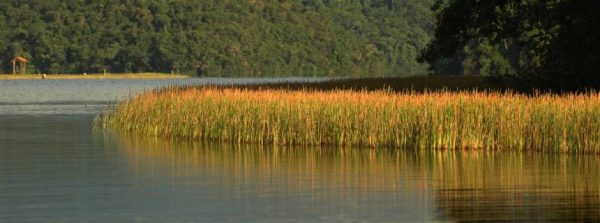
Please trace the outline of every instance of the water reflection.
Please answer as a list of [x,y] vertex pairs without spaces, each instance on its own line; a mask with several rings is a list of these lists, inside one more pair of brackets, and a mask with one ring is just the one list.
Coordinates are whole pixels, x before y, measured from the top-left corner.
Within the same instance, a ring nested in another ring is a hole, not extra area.
[[499,153],[470,152],[459,153],[441,152],[435,154],[434,164],[435,192],[435,201],[441,218],[459,220],[502,220],[509,221],[515,219],[542,221],[593,221],[600,221],[600,160],[598,156],[545,154],[537,153],[505,152]]
[[[130,159],[131,170],[139,173],[158,172],[168,166],[175,181],[180,176],[210,175],[208,184],[224,192],[233,194],[240,203],[252,192],[258,197],[283,197],[286,202],[276,203],[297,210],[299,215],[317,215],[322,220],[335,215],[371,221],[404,220],[496,221],[503,220],[545,221],[556,220],[570,220],[587,221],[600,220],[600,172],[600,159],[595,156],[588,156],[509,152],[489,152],[473,151],[463,152],[441,151],[437,152],[319,148],[292,148],[219,145],[189,142],[182,142],[126,136],[120,136],[113,144]],[[295,202],[288,199],[301,197],[307,200]],[[329,206],[333,206],[334,211],[321,211]],[[308,209],[301,212],[299,207]]]
[[[389,221],[393,220],[420,221],[430,220],[433,215],[431,185],[426,169],[418,168],[419,157],[396,151],[385,151],[350,149],[260,147],[247,145],[237,146],[188,142],[177,142],[152,138],[126,137],[117,137],[117,141],[111,142],[130,159],[131,170],[137,173],[133,175],[165,175],[164,170],[168,168],[173,184],[195,184],[213,192],[231,204],[262,203],[262,209],[251,205],[241,205],[237,208],[261,215],[264,209],[275,211],[261,217],[248,219],[259,221],[269,219],[280,221]],[[199,177],[204,178],[203,182],[190,180]],[[109,140],[115,137],[104,137]]]

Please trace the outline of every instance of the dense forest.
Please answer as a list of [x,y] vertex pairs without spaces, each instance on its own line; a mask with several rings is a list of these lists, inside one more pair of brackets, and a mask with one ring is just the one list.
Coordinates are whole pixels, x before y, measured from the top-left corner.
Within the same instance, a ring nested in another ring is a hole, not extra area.
[[30,60],[27,71],[31,73],[99,73],[105,70],[112,73],[129,72],[173,72],[204,76],[392,76],[427,73],[429,65],[417,62],[418,55],[431,39],[434,28],[434,13],[430,9],[435,0],[151,0],[0,0],[0,73],[11,73],[11,59],[16,56],[22,56]]
[[469,0],[152,0],[6,0],[0,2],[0,73],[11,73],[11,58],[22,56],[29,59],[27,72],[33,73],[172,72],[203,76],[340,76],[344,77],[397,76],[431,73],[441,74],[515,77],[529,86],[567,89],[600,88],[600,9],[596,0],[511,0],[491,1]]
[[600,2],[596,0],[506,0],[492,1],[470,0],[437,0],[433,8],[436,16],[436,28],[432,38],[433,40],[420,56],[420,60],[432,64],[433,71],[440,73],[447,72],[454,73],[505,76],[513,77],[525,87],[564,90],[600,89]]

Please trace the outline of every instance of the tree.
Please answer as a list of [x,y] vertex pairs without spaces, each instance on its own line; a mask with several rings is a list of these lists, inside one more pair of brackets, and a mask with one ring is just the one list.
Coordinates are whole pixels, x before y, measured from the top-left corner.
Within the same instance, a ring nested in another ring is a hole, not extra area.
[[[530,84],[536,87],[572,90],[587,88],[600,88],[600,45],[598,40],[600,31],[600,8],[595,0],[531,0],[527,1],[515,0],[486,1],[474,0],[455,0],[445,1],[439,0],[433,8],[437,15],[437,26],[434,33],[433,41],[421,52],[420,61],[425,61],[434,64],[441,60],[447,60],[461,55],[461,51],[472,44],[479,45],[488,41],[505,57],[506,61],[493,53],[486,56],[488,58],[497,58],[498,65],[505,66],[507,62],[515,66],[517,71],[515,75],[521,79],[534,80]],[[466,61],[469,66],[473,67],[473,57]],[[519,53],[515,53],[513,49],[518,49]]]

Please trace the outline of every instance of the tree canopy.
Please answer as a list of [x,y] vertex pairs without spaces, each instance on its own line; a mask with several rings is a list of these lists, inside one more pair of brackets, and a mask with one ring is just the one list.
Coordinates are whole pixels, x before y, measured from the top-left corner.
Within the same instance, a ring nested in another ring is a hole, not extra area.
[[468,73],[472,70],[493,75],[514,75],[536,87],[566,89],[600,88],[600,8],[597,1],[591,0],[503,0],[493,1],[471,0],[438,0],[434,7],[437,19],[433,40],[422,53],[420,59],[431,63],[437,72],[447,71],[457,73]]
[[93,1],[71,0],[7,0],[0,2],[0,73],[10,71],[10,58],[19,55],[30,59],[28,71],[44,73],[89,73],[106,71],[111,72],[176,72],[205,76],[384,76],[425,73],[428,65],[417,62],[418,51],[425,47],[433,30],[433,14],[430,10],[434,0],[233,0],[97,0]]

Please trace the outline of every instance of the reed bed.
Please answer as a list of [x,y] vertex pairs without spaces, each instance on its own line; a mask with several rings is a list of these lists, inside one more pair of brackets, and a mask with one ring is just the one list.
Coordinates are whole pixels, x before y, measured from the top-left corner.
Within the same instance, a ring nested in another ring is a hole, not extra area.
[[121,102],[111,111],[106,112],[98,123],[104,128],[110,128],[135,134],[201,140],[246,143],[292,145],[390,148],[523,150],[581,153],[600,153],[600,93],[590,93],[557,95],[549,94],[526,95],[522,94],[474,91],[448,92],[411,92],[333,90],[329,91],[268,89],[262,90],[235,88],[201,87],[172,87],[148,91]]

